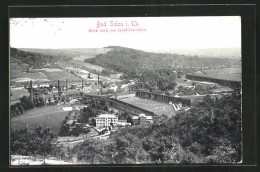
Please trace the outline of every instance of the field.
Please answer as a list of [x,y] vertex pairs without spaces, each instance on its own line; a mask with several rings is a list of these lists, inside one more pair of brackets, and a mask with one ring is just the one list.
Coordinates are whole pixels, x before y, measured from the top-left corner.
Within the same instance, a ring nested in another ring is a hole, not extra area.
[[41,72],[20,72],[18,75],[14,76],[11,75],[11,81],[18,82],[24,82],[32,80],[34,81],[36,80],[43,81],[47,81],[47,79],[46,75]]
[[26,112],[22,115],[11,119],[11,128],[12,130],[17,129],[22,129],[28,126],[30,129],[34,130],[36,127],[41,126],[44,128],[49,127],[57,136],[60,130],[61,124],[63,120],[68,113],[67,111],[63,111],[62,107],[69,107],[69,105],[61,105],[59,106],[48,106],[41,108],[36,108]]
[[14,89],[12,89],[10,91],[11,95],[10,98],[11,102],[17,100],[22,97],[25,96],[29,96],[29,94],[28,90],[22,87]]
[[[11,81],[16,82],[26,82],[31,80],[34,81],[45,81],[62,80],[68,79],[71,80],[80,80],[78,77],[68,72],[61,69],[55,68],[44,68],[40,69],[33,69],[32,72],[24,72],[20,71],[15,73],[17,74],[11,73]],[[12,67],[11,70],[13,70]],[[15,69],[15,70],[19,71],[16,69]]]
[[80,80],[77,76],[73,75],[70,73],[66,71],[59,69],[42,69],[41,72],[46,76],[48,80],[52,81],[55,80],[59,80],[57,79],[62,80],[68,79],[71,80]]
[[11,79],[14,78],[19,77],[21,73],[26,71],[28,67],[28,65],[20,63],[20,64],[17,62],[11,61],[10,64],[10,73]]
[[241,67],[236,67],[238,68],[233,67],[235,68],[229,68],[213,69],[205,70],[201,71],[205,74],[196,74],[194,75],[200,76],[209,77],[213,78],[227,80],[240,81],[242,80],[241,76],[242,78],[241,72],[242,74]]
[[79,60],[71,60],[70,62],[73,66],[77,65],[76,66],[84,67],[83,66],[87,68],[88,69],[95,70],[101,72],[104,68],[100,66],[84,62],[83,62]]
[[168,105],[168,104],[155,101],[146,99],[142,99],[137,97],[134,97],[130,98],[122,99],[121,101],[131,104],[144,109],[154,112],[155,114],[160,116],[160,115],[164,114],[168,116],[168,117],[175,116],[176,114],[176,113],[171,105]]

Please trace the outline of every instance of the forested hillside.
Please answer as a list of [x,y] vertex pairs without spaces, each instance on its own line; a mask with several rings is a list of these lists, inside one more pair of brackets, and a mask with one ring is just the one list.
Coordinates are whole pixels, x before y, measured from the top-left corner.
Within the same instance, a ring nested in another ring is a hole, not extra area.
[[151,53],[133,49],[121,47],[116,47],[107,47],[113,49],[105,54],[101,54],[97,55],[93,58],[86,59],[85,62],[91,63],[115,70],[121,72],[129,73],[134,71],[138,73],[144,70],[151,69],[155,70],[160,69],[165,69],[179,66],[180,67],[202,67],[206,66],[208,67],[227,64],[229,63],[230,59],[216,58],[200,58],[196,56],[188,56],[173,54]]
[[[71,157],[77,157],[78,163],[97,164],[110,164],[163,163],[184,164],[205,163],[212,164],[235,163],[240,161],[242,156],[241,153],[241,96],[238,92],[231,95],[227,95],[220,99],[212,99],[208,96],[202,101],[195,105],[188,111],[184,111],[169,119],[166,114],[155,119],[154,123],[146,126],[130,126],[111,133],[110,137],[105,140],[93,139],[88,139],[72,149],[57,149],[57,145],[50,144],[50,138],[47,145],[38,144],[38,139],[42,144],[43,135],[38,136],[37,133],[42,133],[36,129],[35,134],[27,129],[21,130],[17,130],[11,133],[11,151],[13,155],[44,155],[45,153],[52,154],[57,157],[61,155],[67,154]],[[46,152],[41,151],[43,146],[45,146]],[[49,138],[49,129],[45,138]],[[37,139],[24,139],[29,137]]]
[[234,94],[216,100],[206,97],[204,101],[193,107],[190,111],[182,112],[172,118],[168,118],[164,115],[159,118],[155,123],[146,127],[138,126],[129,127],[119,130],[112,134],[109,139],[105,142],[98,140],[87,140],[79,146],[74,148],[71,152],[77,157],[79,162],[84,162],[94,164],[104,163],[107,164],[125,164],[130,163],[134,164],[138,163],[173,163],[182,164],[205,163],[230,163],[239,162],[241,158],[241,109],[240,94]]
[[11,48],[10,50],[10,54],[11,62],[13,61],[18,62],[16,61],[21,62],[27,64],[35,68],[44,67],[47,65],[53,65],[54,62],[62,60],[67,60],[71,58],[69,57],[64,57],[60,55],[53,56],[49,55],[44,55],[44,54],[28,52],[20,50],[15,48]]

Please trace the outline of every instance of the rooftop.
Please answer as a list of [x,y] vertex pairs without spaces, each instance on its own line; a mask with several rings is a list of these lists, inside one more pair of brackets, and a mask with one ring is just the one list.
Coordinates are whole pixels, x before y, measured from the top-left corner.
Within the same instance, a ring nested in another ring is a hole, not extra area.
[[98,118],[118,118],[113,114],[102,114],[97,117]]
[[149,120],[152,120],[153,119],[152,116],[146,116],[145,114],[141,114],[138,116],[132,116],[132,119],[136,119],[136,120],[140,118],[140,117],[144,117]]

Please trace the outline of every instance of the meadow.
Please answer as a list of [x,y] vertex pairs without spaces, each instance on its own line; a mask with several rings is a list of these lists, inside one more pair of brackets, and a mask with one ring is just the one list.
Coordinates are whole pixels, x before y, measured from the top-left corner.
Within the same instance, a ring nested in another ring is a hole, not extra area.
[[28,90],[22,87],[14,89],[10,89],[11,97],[10,95],[10,99],[11,103],[13,101],[15,101],[24,96],[29,96],[29,94]]
[[79,80],[81,79],[76,76],[66,71],[60,69],[56,69],[56,68],[54,69],[41,69],[40,71],[45,75],[47,79],[51,81],[56,80],[63,80],[67,79],[72,80]]
[[241,72],[241,67],[234,67],[232,68],[228,68],[214,69],[204,70],[202,71],[206,74],[200,74],[197,76],[205,76],[214,78],[219,79],[228,80],[241,81],[242,79],[242,74],[241,76],[242,70]]
[[83,62],[79,60],[71,60],[70,62],[73,66],[84,67],[87,69],[94,70],[101,72],[101,71],[105,68],[98,65],[92,64],[85,62]]
[[[72,80],[80,80],[80,78],[68,72],[61,69],[55,68],[51,68],[33,69],[32,71],[28,72],[24,72],[20,70],[20,69],[15,68],[11,68],[11,71],[13,70],[17,71],[12,73],[11,74],[11,81],[16,82],[29,82],[30,80],[35,81],[46,81],[63,80],[67,79]],[[21,71],[19,73],[19,70]]]
[[68,113],[67,111],[63,111],[62,107],[69,107],[69,105],[58,105],[56,106],[47,106],[40,108],[36,108],[28,111],[23,114],[23,115],[15,117],[11,119],[11,130],[20,129],[27,127],[32,130],[36,129],[36,127],[41,126],[44,128],[48,127],[57,135],[58,135],[60,130],[61,124],[65,117]]
[[164,114],[168,116],[168,117],[175,116],[176,114],[176,113],[171,105],[168,105],[168,104],[155,101],[146,99],[142,99],[137,97],[132,97],[130,98],[122,99],[121,101],[128,103],[129,103],[138,107],[154,112],[155,114],[160,116],[160,115]]

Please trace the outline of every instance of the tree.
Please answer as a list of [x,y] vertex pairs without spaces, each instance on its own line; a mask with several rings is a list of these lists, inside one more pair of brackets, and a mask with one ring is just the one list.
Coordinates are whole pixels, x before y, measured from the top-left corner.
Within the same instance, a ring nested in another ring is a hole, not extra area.
[[59,134],[59,136],[70,136],[70,134],[69,125],[63,124],[61,127]]
[[47,154],[49,154],[52,150],[52,146],[51,142],[52,140],[55,136],[53,132],[48,128],[44,130],[43,130],[41,126],[37,127],[35,131],[36,137],[38,148],[38,153],[44,156],[44,165],[45,163],[45,159]]
[[170,81],[172,82],[169,82],[168,89],[172,90],[173,88],[174,90],[175,86],[177,86],[177,83],[173,81],[174,82]]
[[142,163],[183,163],[187,164],[196,163],[231,163],[241,161],[241,95],[237,94],[229,96],[224,96],[219,99],[213,99],[207,95],[202,102],[195,105],[188,111],[182,111],[170,119],[167,115],[163,115],[154,120],[154,123],[145,127],[139,126],[126,127],[112,132],[109,138],[104,142],[97,140],[88,140],[74,150],[80,160],[90,163],[112,163],[121,164],[141,162]]
[[110,76],[110,71],[107,69],[103,69],[101,72],[101,74],[106,76]]
[[[80,151],[77,155],[78,160],[86,162],[93,164],[95,163],[99,163],[101,162],[95,159],[97,158],[101,158],[102,160],[102,143],[101,145],[99,141],[93,139],[89,139],[85,141],[84,141],[82,145],[80,147],[76,147],[74,150],[75,152],[75,149],[80,149]],[[97,161],[99,162],[95,162],[95,160]]]
[[48,128],[44,130],[43,130],[39,125],[34,132],[30,131],[28,127],[26,129],[16,130],[11,133],[11,150],[12,154],[27,155],[32,155],[36,156],[37,154],[39,155],[43,155],[44,157],[44,164],[45,162],[45,158],[47,154],[51,153],[53,146],[51,143],[52,139],[56,136]]
[[127,123],[131,123],[132,126],[133,124],[133,120],[131,116],[129,115],[127,118]]
[[91,121],[90,125],[95,126],[96,126],[96,120],[93,118]]

